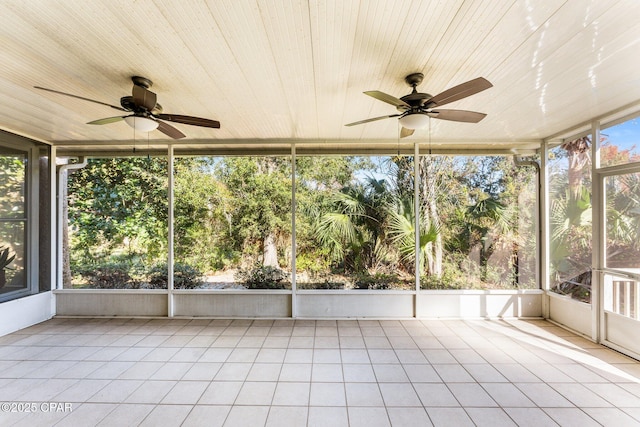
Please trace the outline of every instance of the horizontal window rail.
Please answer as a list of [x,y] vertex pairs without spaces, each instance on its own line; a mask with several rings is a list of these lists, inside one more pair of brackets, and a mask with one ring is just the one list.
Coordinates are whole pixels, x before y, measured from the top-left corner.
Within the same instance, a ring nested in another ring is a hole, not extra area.
[[618,277],[623,277],[627,278],[631,280],[640,281],[640,269],[632,269],[635,271],[622,270],[616,269],[602,268],[600,269],[591,269],[595,272],[601,272],[610,275]]

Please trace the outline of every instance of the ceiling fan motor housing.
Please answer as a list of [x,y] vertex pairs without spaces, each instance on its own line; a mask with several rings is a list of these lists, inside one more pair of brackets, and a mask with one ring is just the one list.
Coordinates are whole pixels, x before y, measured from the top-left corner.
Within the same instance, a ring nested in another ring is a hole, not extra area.
[[[120,98],[120,104],[125,110],[136,112],[137,107],[133,100],[133,96],[125,96]],[[155,106],[149,113],[157,115],[163,113],[163,107],[157,102]]]

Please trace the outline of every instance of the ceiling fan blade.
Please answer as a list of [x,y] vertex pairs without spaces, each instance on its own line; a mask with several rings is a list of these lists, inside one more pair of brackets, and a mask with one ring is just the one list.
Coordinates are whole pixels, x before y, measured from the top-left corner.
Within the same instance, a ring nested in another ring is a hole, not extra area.
[[425,107],[429,108],[439,106],[462,99],[480,92],[493,86],[489,81],[481,77],[479,77],[446,90],[430,99]]
[[454,121],[461,122],[476,123],[482,120],[487,114],[477,112],[462,110],[454,110],[438,109],[440,110],[432,111],[428,112],[428,115],[434,118],[444,120]]
[[108,124],[116,122],[121,121],[125,118],[117,115],[116,117],[112,117],[95,120],[87,123],[87,124],[96,125],[101,125]]
[[59,91],[38,86],[34,86],[34,88],[54,93],[71,97],[78,99],[95,103],[113,108],[118,110],[127,112],[128,110],[124,109],[124,108],[99,101],[76,95],[71,94]]
[[359,121],[347,124],[344,126],[352,126],[366,123],[380,120],[388,118],[397,117],[401,115],[399,114],[395,114],[393,115],[388,115],[372,118]]
[[410,129],[402,127],[400,135],[400,138],[404,138],[413,135],[415,131],[414,129]]
[[364,93],[374,98],[387,103],[393,105],[397,108],[403,107],[410,108],[410,105],[400,99],[382,92],[378,91],[365,91]]
[[165,122],[158,120],[158,125],[159,123],[157,130],[174,139],[180,139],[185,137],[186,135],[181,132],[181,131]]
[[147,111],[151,111],[156,105],[157,101],[157,97],[155,93],[146,89],[142,86],[134,85],[132,91],[133,101],[137,106],[144,107]]
[[185,124],[204,127],[216,128],[220,128],[220,123],[219,121],[184,115],[164,114],[157,114],[155,116],[161,119],[177,123]]

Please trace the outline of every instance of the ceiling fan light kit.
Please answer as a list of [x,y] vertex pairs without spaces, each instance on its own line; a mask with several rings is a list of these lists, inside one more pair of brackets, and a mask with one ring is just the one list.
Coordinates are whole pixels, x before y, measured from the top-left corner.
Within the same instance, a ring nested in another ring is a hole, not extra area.
[[352,126],[394,117],[399,117],[399,122],[402,127],[400,137],[404,138],[413,134],[413,130],[427,127],[430,118],[452,121],[472,123],[476,123],[484,118],[487,114],[462,110],[435,109],[441,106],[470,96],[492,87],[491,83],[486,79],[479,77],[446,90],[435,96],[425,93],[418,92],[416,88],[423,80],[425,76],[421,73],[413,73],[405,76],[405,81],[412,89],[411,93],[400,98],[378,91],[366,91],[365,94],[394,106],[400,113],[367,119],[347,124],[346,126]]
[[93,125],[101,125],[113,123],[123,120],[136,131],[149,132],[156,129],[174,139],[180,139],[186,137],[181,131],[166,122],[166,121],[196,126],[214,128],[220,128],[220,122],[213,120],[198,117],[163,113],[161,105],[157,103],[157,95],[148,89],[153,85],[152,81],[144,77],[134,76],[130,78],[133,83],[132,95],[121,97],[119,106],[114,105],[84,97],[38,86],[34,86],[34,88],[91,102],[132,114],[94,120],[87,123]]
[[137,131],[144,132],[149,132],[158,128],[159,124],[158,122],[149,118],[132,115],[124,117],[124,120],[126,123]]
[[430,118],[427,113],[419,112],[415,113],[409,113],[400,117],[399,121],[402,127],[409,129],[422,129],[427,127]]

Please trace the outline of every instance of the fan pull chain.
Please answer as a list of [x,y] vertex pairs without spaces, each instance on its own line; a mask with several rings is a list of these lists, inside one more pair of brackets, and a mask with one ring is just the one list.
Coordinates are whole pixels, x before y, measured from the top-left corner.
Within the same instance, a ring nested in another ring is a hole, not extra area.
[[429,149],[429,156],[433,155],[432,154],[431,137],[431,118],[429,115],[428,123]]
[[398,123],[397,141],[397,152],[398,158],[400,155],[400,134],[402,126],[400,124],[398,120],[397,124]]
[[[136,134],[135,127],[132,128],[133,132],[133,152],[135,155],[136,151]],[[134,126],[135,124],[135,120],[136,118],[134,116]]]

